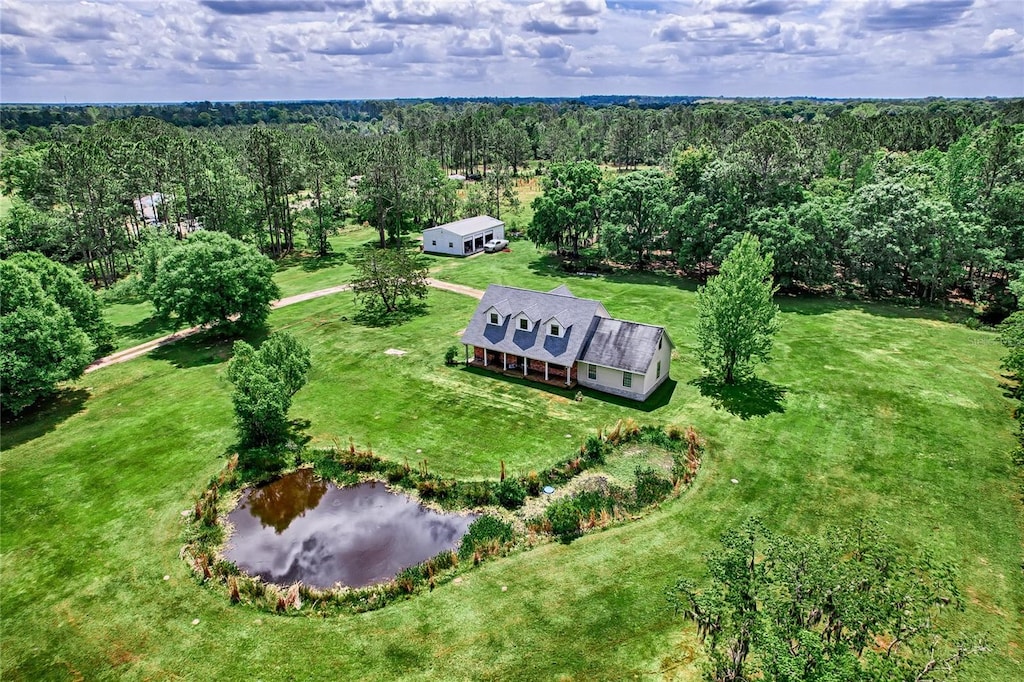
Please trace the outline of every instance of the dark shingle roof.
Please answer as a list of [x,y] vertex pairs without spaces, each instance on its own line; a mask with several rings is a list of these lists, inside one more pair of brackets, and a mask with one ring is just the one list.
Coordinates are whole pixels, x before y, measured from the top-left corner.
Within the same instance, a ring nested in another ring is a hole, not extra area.
[[[577,360],[595,321],[608,314],[600,302],[552,292],[548,293],[490,284],[460,340],[464,343],[568,366]],[[564,328],[562,337],[549,336],[541,323],[556,315]],[[489,325],[485,313],[492,307],[510,310],[502,325]],[[531,318],[541,320],[526,330],[516,329],[515,318],[522,310],[529,310]]]
[[574,296],[567,286],[563,284],[550,291],[549,293],[554,294],[566,296],[575,297]]
[[664,329],[660,327],[610,318],[604,318],[599,320],[589,342],[583,351],[580,361],[637,373],[646,373],[657,349],[659,341],[665,334]]

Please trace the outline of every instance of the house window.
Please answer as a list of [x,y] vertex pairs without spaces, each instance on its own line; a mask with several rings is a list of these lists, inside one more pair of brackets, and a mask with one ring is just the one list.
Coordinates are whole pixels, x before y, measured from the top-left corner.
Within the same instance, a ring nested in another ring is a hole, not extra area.
[[525,318],[521,318],[519,322],[519,328],[522,330],[528,330],[529,328],[529,321]]
[[450,241],[449,244],[449,248],[453,248],[453,242]]
[[660,378],[662,364],[660,360],[657,362],[656,371],[656,378]]
[[558,325],[556,324],[551,324],[550,329],[550,331],[551,335],[555,336],[559,336],[560,334],[560,329]]
[[588,368],[588,379],[593,380],[597,380],[597,366],[591,363]]
[[490,312],[490,323],[495,325],[499,324],[499,317],[497,313],[492,312],[491,314]]
[[658,349],[661,350],[662,348],[662,340],[663,339],[659,338]]
[[624,371],[622,377],[622,383],[623,387],[627,387],[628,388],[632,386],[632,373]]
[[436,246],[436,240],[432,240],[432,245],[435,246]]

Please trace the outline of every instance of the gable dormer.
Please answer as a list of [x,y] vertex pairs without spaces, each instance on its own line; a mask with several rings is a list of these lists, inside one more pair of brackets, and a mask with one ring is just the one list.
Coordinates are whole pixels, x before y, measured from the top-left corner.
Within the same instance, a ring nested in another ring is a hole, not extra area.
[[484,313],[485,322],[489,325],[499,326],[503,325],[511,310],[508,304],[507,300],[502,300],[489,307]]
[[563,320],[568,317],[565,310],[544,320],[544,331],[545,335],[560,338],[566,335],[569,324]]
[[530,306],[520,311],[515,317],[515,329],[518,331],[531,331],[539,320],[536,306]]

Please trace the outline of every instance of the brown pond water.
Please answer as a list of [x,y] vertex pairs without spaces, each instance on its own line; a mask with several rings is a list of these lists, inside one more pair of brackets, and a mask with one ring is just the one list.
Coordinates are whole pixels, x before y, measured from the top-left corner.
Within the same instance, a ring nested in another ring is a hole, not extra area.
[[428,559],[447,549],[455,549],[476,515],[445,514],[425,508],[410,497],[389,491],[382,483],[366,483],[342,488],[317,478],[310,469],[300,469],[265,486],[244,492],[236,509],[227,515],[234,528],[224,554],[247,574],[259,576],[269,582],[284,585],[300,582],[312,587],[327,588],[339,584],[360,587],[388,580],[403,569]]

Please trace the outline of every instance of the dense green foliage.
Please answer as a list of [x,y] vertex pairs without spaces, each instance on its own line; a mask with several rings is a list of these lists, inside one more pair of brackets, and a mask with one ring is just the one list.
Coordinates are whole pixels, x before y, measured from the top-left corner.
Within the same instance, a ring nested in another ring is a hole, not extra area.
[[698,344],[697,356],[704,367],[716,380],[731,384],[751,376],[754,363],[769,361],[773,340],[779,325],[779,306],[772,301],[776,290],[772,281],[772,254],[762,254],[758,237],[746,234],[723,261],[720,273],[710,278],[697,292],[697,317],[695,332]]
[[164,317],[175,316],[185,324],[225,324],[235,321],[242,328],[254,328],[263,323],[270,311],[270,304],[280,293],[272,278],[275,265],[252,246],[219,232],[201,231],[178,243],[165,254],[157,266],[155,280],[149,292],[158,314]]
[[956,574],[948,563],[908,554],[870,522],[826,531],[818,537],[775,535],[756,519],[722,534],[721,547],[704,555],[711,584],[700,588],[684,577],[668,593],[676,611],[695,623],[709,660],[704,678],[716,682],[768,679],[790,682],[863,679],[912,682],[951,679],[964,660],[987,649],[978,637],[951,635],[940,614],[945,609],[964,610]]
[[70,313],[76,326],[86,333],[95,348],[96,353],[101,354],[110,349],[112,338],[112,327],[104,317],[99,300],[94,291],[87,286],[77,274],[67,267],[51,260],[40,254],[32,252],[21,252],[11,256],[8,261],[36,275],[45,293],[59,305]]
[[287,332],[275,332],[269,336],[257,350],[244,341],[236,341],[233,347],[233,357],[228,366],[227,376],[234,386],[232,397],[240,443],[250,447],[276,446],[284,442],[289,434],[288,412],[294,395],[305,383],[311,364],[309,349]]
[[[829,287],[876,297],[972,298],[985,321],[997,322],[1011,310],[1005,285],[1024,265],[1024,108],[1021,100],[864,102],[651,100],[643,107],[604,106],[615,98],[595,98],[591,107],[565,102],[480,103],[471,101],[253,104],[90,109],[79,114],[96,124],[30,128],[33,117],[51,124],[75,109],[4,108],[8,123],[25,131],[8,133],[0,180],[16,201],[0,228],[4,254],[29,248],[80,267],[98,284],[108,285],[137,266],[143,221],[179,235],[200,227],[226,232],[278,257],[297,247],[295,232],[306,231],[308,247],[324,255],[331,231],[347,217],[367,222],[378,230],[380,244],[461,215],[498,214],[520,201],[515,188],[531,175],[540,176],[545,192],[525,216],[534,240],[577,255],[602,256],[613,263],[678,270],[703,277],[717,266],[744,232],[754,232],[776,256],[774,276],[784,288]],[[131,201],[155,201],[145,221]],[[605,177],[600,163],[618,166],[620,177]],[[457,172],[471,180],[463,185],[447,178]]]
[[356,263],[357,273],[352,283],[355,298],[365,315],[372,318],[387,317],[409,307],[413,302],[426,298],[426,279],[428,271],[425,264],[402,248],[384,249],[368,247],[362,253]]
[[572,253],[578,255],[581,244],[589,242],[596,233],[600,220],[600,192],[601,172],[597,165],[589,161],[553,164],[542,180],[544,193],[533,201],[534,219],[526,232],[534,242],[553,245],[558,250],[571,247]]
[[72,310],[60,304],[56,298],[66,293],[59,288],[59,282],[51,283],[52,289],[45,288],[39,279],[50,274],[48,269],[30,257],[0,261],[0,298],[3,308],[0,318],[0,381],[3,411],[15,414],[55,391],[57,383],[78,377],[95,355],[95,344],[78,324]]
[[469,559],[476,552],[487,545],[495,542],[500,544],[511,542],[514,536],[513,528],[509,523],[489,514],[484,514],[470,524],[468,531],[462,538],[458,552],[460,559]]

